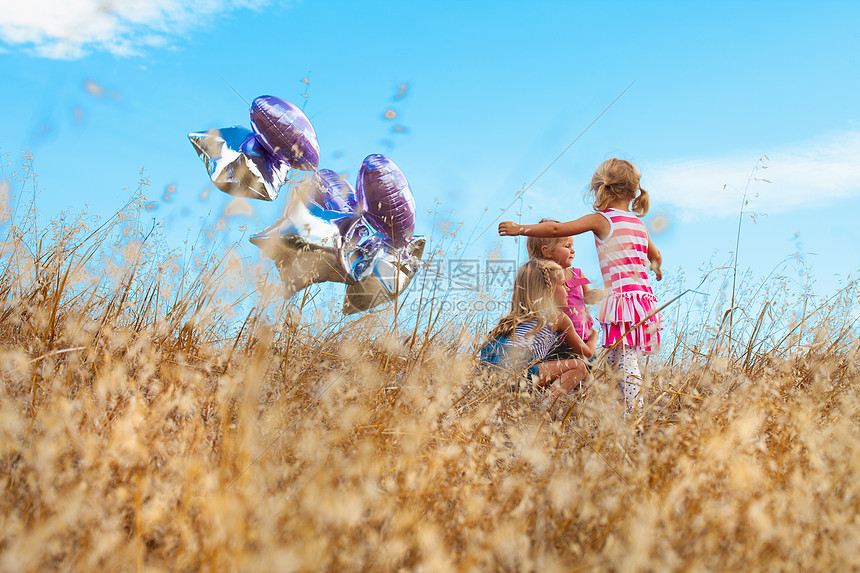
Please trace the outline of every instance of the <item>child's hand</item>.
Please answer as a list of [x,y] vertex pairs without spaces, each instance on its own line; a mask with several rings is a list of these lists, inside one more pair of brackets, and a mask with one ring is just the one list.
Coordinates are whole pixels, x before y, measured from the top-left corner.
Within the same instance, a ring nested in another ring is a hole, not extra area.
[[586,304],[597,304],[602,301],[605,296],[605,291],[602,289],[589,289],[588,292],[584,293],[583,302]]
[[662,262],[662,256],[659,250],[649,237],[647,256],[650,262],[650,269],[654,271],[657,282],[658,281],[662,280],[662,272],[661,268]]
[[515,223],[511,221],[504,221],[499,224],[498,230],[499,236],[519,236],[522,232],[522,226]]

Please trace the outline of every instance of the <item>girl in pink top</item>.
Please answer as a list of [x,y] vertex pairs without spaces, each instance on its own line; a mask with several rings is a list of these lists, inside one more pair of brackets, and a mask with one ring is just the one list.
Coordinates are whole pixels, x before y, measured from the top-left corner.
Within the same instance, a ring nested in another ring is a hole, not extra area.
[[628,412],[642,405],[641,378],[637,354],[655,352],[659,349],[661,321],[647,275],[648,268],[653,270],[658,281],[662,279],[660,252],[651,240],[645,227],[639,218],[647,213],[649,206],[649,195],[640,186],[640,172],[630,161],[613,158],[603,162],[592,176],[590,192],[594,199],[593,206],[596,212],[566,223],[543,222],[536,225],[519,225],[512,222],[501,222],[498,233],[503,236],[564,237],[591,231],[594,235],[605,288],[607,295],[599,307],[597,318],[601,325],[604,336],[604,346],[610,349],[607,354],[607,365],[619,373],[621,387]]
[[[596,346],[597,332],[592,329],[594,322],[586,307],[586,297],[591,305],[596,293],[598,299],[599,291],[595,293],[587,286],[590,282],[583,274],[580,269],[571,266],[574,260],[573,237],[542,238],[534,237],[529,237],[526,246],[530,260],[546,259],[558,263],[564,270],[565,284],[568,288],[566,303],[562,310],[570,317],[576,332],[582,340],[587,341],[593,351]],[[541,219],[541,223],[548,221],[559,222],[548,219]]]

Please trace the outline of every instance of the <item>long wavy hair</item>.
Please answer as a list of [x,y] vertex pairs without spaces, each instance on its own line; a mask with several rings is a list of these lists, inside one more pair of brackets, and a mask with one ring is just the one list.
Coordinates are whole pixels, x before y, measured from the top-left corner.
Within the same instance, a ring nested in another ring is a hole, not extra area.
[[518,324],[530,320],[536,320],[536,326],[529,332],[535,332],[544,326],[560,312],[553,298],[555,288],[558,281],[563,280],[563,270],[561,266],[554,262],[547,259],[532,259],[522,265],[518,270],[515,280],[510,312],[499,320],[496,326],[489,335],[489,340],[498,336],[510,337],[514,332]]
[[615,199],[622,198],[631,203],[631,209],[637,216],[641,217],[648,213],[650,205],[650,199],[647,191],[640,186],[641,172],[629,161],[616,158],[611,158],[604,161],[597,169],[592,177],[589,192],[593,198],[593,208],[597,211],[604,211]]

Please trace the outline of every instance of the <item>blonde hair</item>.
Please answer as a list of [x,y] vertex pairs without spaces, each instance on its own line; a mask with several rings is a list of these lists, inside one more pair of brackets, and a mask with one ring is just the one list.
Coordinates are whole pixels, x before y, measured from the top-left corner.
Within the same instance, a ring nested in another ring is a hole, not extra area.
[[604,161],[597,169],[592,177],[589,193],[594,197],[593,206],[596,212],[604,210],[615,200],[621,198],[631,202],[631,209],[637,216],[642,217],[648,212],[650,205],[649,195],[640,185],[640,172],[630,161],[615,158],[611,158]]
[[[547,259],[547,258],[542,249],[545,245],[550,250],[554,249],[558,244],[570,237],[527,237],[526,246],[528,255],[530,259]],[[560,221],[546,218],[542,218],[538,223],[549,222],[557,223]]]
[[545,259],[532,259],[522,265],[518,270],[515,280],[510,312],[502,318],[489,335],[490,339],[500,336],[511,336],[518,324],[528,320],[536,320],[536,325],[530,332],[535,332],[547,324],[548,320],[555,317],[559,311],[553,299],[554,290],[558,281],[563,279],[563,268],[555,262]]

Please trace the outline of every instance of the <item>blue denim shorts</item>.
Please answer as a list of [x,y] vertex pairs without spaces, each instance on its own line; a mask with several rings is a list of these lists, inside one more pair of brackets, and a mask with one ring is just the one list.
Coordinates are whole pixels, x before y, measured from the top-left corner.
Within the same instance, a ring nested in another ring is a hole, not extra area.
[[523,370],[513,367],[515,363],[511,355],[512,347],[508,342],[509,338],[502,336],[497,336],[482,347],[480,353],[481,366],[486,369],[495,369],[499,371],[511,371],[515,373],[516,382],[511,384],[509,390],[518,391],[524,390],[533,391],[539,377],[539,369],[537,364],[532,364]]

